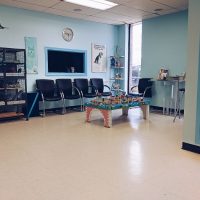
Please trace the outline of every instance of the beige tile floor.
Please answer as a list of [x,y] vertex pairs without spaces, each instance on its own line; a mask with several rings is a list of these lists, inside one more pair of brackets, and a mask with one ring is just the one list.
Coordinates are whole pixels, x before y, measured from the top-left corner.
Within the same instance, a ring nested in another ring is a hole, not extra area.
[[0,123],[0,200],[200,200],[200,155],[181,150],[181,142],[183,127],[183,119],[177,119],[175,123],[172,122],[173,117],[154,114],[150,114],[150,121],[143,120],[139,109],[133,109],[129,111],[129,118],[121,117],[119,111],[114,111],[113,128],[103,128],[103,121],[99,113],[95,112],[92,116],[94,120],[90,123],[83,122],[85,118],[84,113],[75,112],[62,115],[49,114],[46,118],[31,118],[28,122],[23,120],[6,123]]

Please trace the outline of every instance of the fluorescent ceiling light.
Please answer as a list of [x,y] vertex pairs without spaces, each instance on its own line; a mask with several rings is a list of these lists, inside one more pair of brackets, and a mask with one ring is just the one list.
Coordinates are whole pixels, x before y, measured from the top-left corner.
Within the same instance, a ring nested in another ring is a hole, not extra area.
[[111,8],[117,5],[118,5],[118,4],[105,0],[65,0],[63,1],[67,2],[80,5],[93,8],[97,9],[104,10]]

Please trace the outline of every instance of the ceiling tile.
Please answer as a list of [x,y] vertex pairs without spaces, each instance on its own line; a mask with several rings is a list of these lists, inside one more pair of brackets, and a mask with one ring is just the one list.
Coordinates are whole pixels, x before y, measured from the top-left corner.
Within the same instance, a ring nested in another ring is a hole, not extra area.
[[119,5],[129,1],[131,0],[109,0],[109,1],[119,4]]
[[164,10],[160,12],[157,12],[158,14],[163,15],[174,13],[180,11],[176,9],[171,9],[169,10]]
[[180,9],[185,8],[185,9],[188,8],[188,0],[151,0],[154,2],[160,3],[171,6],[171,7]]
[[84,19],[88,20],[93,21],[101,23],[105,23],[117,25],[123,24],[124,23],[119,21],[106,19],[104,18],[100,18],[93,16],[89,16]]
[[126,23],[128,23],[125,21],[129,21],[133,19],[132,18],[128,16],[124,15],[117,14],[106,11],[105,11],[103,12],[102,12],[98,14],[94,15],[97,17],[103,18],[107,19],[106,18],[110,20],[115,20],[120,21]]
[[[45,8],[45,7],[33,4],[26,3],[17,1],[8,1],[3,5],[8,5],[14,7],[21,8],[29,10],[39,11],[43,11]],[[1,1],[0,3],[2,3]]]
[[134,0],[130,1],[126,3],[123,4],[126,5],[126,6],[138,9],[142,9],[141,10],[153,13],[155,9],[160,9],[167,10],[172,9],[169,6],[165,5],[149,0]]
[[65,2],[59,2],[61,3],[57,4],[51,8],[58,9],[64,11],[74,11],[74,9],[81,9],[81,11],[80,12],[76,12],[79,13],[84,14],[91,15],[101,12],[100,10],[95,9],[87,7],[86,7],[79,5],[69,3]]
[[140,18],[145,15],[149,14],[149,12],[147,12],[140,10],[132,8],[122,5],[118,6],[117,6],[107,11],[114,13],[124,15],[131,17],[137,18],[140,17]]
[[171,14],[176,12],[179,10],[175,9],[170,9],[170,10],[159,12],[161,13],[157,12],[157,14],[155,13],[156,14],[151,13],[153,14],[143,16],[143,19],[147,19],[156,17],[163,16],[167,14]]
[[75,18],[83,19],[87,17],[87,15],[81,14],[76,12],[64,11],[56,9],[51,8],[47,8],[49,9],[44,10],[44,12],[53,14],[57,15],[70,17]]
[[[26,9],[31,10],[50,13],[57,15],[64,16],[81,19],[86,19],[92,21],[111,24],[134,23],[145,19],[167,14],[177,12],[188,8],[188,0],[109,0],[111,1],[120,4],[106,11],[102,11],[95,9],[73,4],[64,2],[60,0],[0,0],[0,5],[4,5]],[[82,9],[78,12],[75,12],[74,9]],[[160,8],[164,10],[160,11],[154,11]]]
[[54,5],[55,5],[55,4],[60,2],[60,0],[15,0],[20,3],[21,2],[27,3],[30,4],[42,6],[46,7],[50,7]]

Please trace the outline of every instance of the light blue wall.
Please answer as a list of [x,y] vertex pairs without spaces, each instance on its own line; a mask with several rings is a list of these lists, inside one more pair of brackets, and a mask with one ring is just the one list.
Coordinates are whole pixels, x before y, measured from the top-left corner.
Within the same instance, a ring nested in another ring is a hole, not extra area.
[[[35,75],[28,74],[28,91],[34,90],[35,79],[40,78],[45,78],[45,53],[44,48],[47,47],[61,48],[81,50],[87,50],[87,74],[87,78],[93,77],[97,77],[104,78],[105,81],[109,82],[110,69],[109,66],[109,56],[114,54],[115,48],[117,44],[118,40],[118,30],[117,26],[98,23],[64,17],[36,12],[20,9],[2,6],[0,6],[0,15],[1,23],[10,28],[8,29],[0,30],[0,46],[4,47],[19,48],[25,48],[24,39],[25,36],[37,38],[38,54],[38,59],[39,73]],[[107,58],[108,56],[107,69],[108,69],[106,73],[91,73],[91,43],[105,44],[107,48]],[[61,34],[64,27],[69,27],[73,29],[74,33],[74,38],[71,42],[67,42],[63,40]],[[49,76],[46,78],[53,79],[60,78],[59,76],[55,76],[51,77]],[[68,77],[73,79],[74,77]]]
[[197,93],[197,102],[196,117],[196,124],[195,139],[195,143],[199,145],[200,145],[200,104],[199,106],[200,98],[200,40],[199,42],[199,48],[198,46],[199,50],[198,63],[197,68],[198,66],[198,78]]
[[200,42],[200,24],[198,20],[199,18],[200,20],[200,1],[198,0],[189,0],[189,15],[188,20],[189,18],[188,29],[188,63],[186,73],[187,73],[186,78],[186,87],[185,104],[184,125],[183,142],[193,144],[200,146],[200,103],[199,105],[200,97]]
[[[160,68],[163,67],[169,70],[169,75],[173,76],[181,74],[186,71],[187,61],[187,35],[188,15],[186,10],[181,12],[177,13],[149,19],[143,21],[142,46],[142,62],[141,77],[149,77],[157,79]],[[163,88],[163,83],[155,81],[153,90],[153,94],[152,105],[159,106],[163,106],[163,96],[167,92],[167,96],[171,95],[170,94],[170,88]],[[163,93],[163,89],[168,91]]]

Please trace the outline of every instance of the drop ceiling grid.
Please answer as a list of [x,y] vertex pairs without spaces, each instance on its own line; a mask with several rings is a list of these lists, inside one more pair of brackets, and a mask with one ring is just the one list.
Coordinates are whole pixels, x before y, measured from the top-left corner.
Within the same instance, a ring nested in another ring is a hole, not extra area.
[[175,8],[180,9],[189,7],[188,6],[188,0],[151,0],[155,2],[164,4],[172,7]]
[[[112,8],[105,11],[101,11],[96,9],[86,7],[69,3],[63,2],[60,0],[0,0],[0,5],[5,5],[31,10],[39,11],[57,15],[66,16],[74,18],[90,20],[92,21],[106,23],[110,24],[114,24],[131,23],[140,21],[144,19],[166,14],[177,12],[184,9],[188,8],[188,0],[112,0],[110,1],[120,4],[117,6]],[[74,9],[81,9],[81,12],[75,12]],[[160,9],[164,9],[163,10],[156,12],[155,9]]]
[[32,5],[30,4],[46,7],[51,7],[55,5],[56,4],[60,3],[62,1],[58,0],[15,0],[15,1],[20,3],[21,2],[28,4],[29,4]]
[[74,9],[81,9],[81,12],[75,12],[81,14],[90,15],[95,14],[100,12],[102,11],[92,8],[86,7],[79,5],[69,3],[63,2],[61,2],[51,7],[54,9],[56,9],[64,11],[74,11]]
[[141,10],[148,12],[152,12],[151,13],[155,12],[155,9],[160,9],[167,10],[174,9],[170,6],[169,6],[155,2],[154,2],[150,0],[132,0],[134,1],[130,1],[126,3],[124,3],[125,6]]

